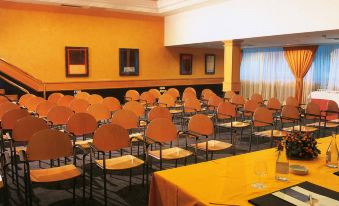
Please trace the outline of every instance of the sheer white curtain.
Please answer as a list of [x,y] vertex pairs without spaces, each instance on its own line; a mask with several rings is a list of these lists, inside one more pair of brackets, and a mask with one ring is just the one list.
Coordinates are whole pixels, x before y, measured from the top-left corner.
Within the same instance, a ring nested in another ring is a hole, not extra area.
[[320,89],[330,90],[334,90],[339,91],[339,45],[322,45],[318,47],[316,55],[310,68],[304,79],[303,92],[303,102],[307,102],[310,100],[310,96],[311,92]]
[[327,89],[330,90],[339,91],[339,47],[337,47],[332,50],[331,55],[330,67],[328,84]]
[[270,97],[274,97],[278,98],[282,102],[289,96],[294,96],[295,83],[295,79],[286,61],[284,56],[284,52],[282,48],[256,48],[252,49],[244,49],[243,52],[242,61],[240,70],[241,88],[241,94],[245,97],[250,97],[253,93],[257,93],[262,94],[265,99],[269,99]]

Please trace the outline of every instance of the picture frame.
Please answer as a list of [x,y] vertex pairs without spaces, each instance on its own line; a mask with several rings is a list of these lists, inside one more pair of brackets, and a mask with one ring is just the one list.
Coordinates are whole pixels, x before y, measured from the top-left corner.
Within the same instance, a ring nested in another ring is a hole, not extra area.
[[72,47],[66,46],[65,49],[65,57],[66,73],[66,77],[87,77],[89,76],[89,72],[88,51],[88,47]]
[[192,75],[192,65],[193,55],[191,54],[180,54],[180,75]]
[[139,74],[139,49],[125,48],[120,48],[119,51],[119,75],[122,76],[138,76]]
[[216,55],[214,54],[205,54],[205,74],[215,74],[215,65]]

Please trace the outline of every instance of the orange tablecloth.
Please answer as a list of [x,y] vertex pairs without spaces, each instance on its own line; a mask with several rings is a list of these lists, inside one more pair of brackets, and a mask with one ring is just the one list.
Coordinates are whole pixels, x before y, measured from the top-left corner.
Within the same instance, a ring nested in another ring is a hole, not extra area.
[[[241,205],[251,205],[248,200],[304,181],[308,181],[339,192],[339,177],[332,174],[334,172],[339,170],[326,167],[325,162],[325,152],[331,139],[327,137],[318,140],[318,148],[322,151],[317,159],[310,161],[301,161],[291,160],[290,164],[297,164],[307,166],[310,173],[306,176],[298,176],[293,174],[289,174],[289,181],[285,182],[275,181],[275,161],[277,157],[277,153],[275,148],[210,161],[178,168],[155,172],[152,178],[149,202],[149,206],[159,206],[164,205],[168,206],[181,205],[214,205],[218,204]],[[267,163],[268,175],[263,179],[266,186],[264,189],[253,189],[252,184],[258,180],[254,172],[254,165],[259,161],[264,161]]]

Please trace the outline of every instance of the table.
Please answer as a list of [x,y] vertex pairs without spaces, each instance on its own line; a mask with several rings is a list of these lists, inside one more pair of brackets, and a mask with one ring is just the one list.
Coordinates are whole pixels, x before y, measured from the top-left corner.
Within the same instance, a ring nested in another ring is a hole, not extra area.
[[[251,205],[248,200],[304,181],[308,181],[328,188],[339,192],[339,177],[331,174],[339,169],[332,169],[325,166],[325,152],[330,141],[329,137],[318,139],[318,148],[322,151],[316,160],[308,161],[304,161],[290,160],[290,164],[297,164],[307,166],[310,173],[306,176],[298,176],[293,174],[289,174],[289,182],[282,182],[275,180],[275,161],[277,157],[277,153],[275,148],[234,156],[173,169],[155,172],[152,178],[149,202],[149,206],[154,206],[195,205],[242,205]],[[256,189],[251,186],[257,179],[253,171],[254,165],[259,161],[263,161],[267,162],[268,175],[263,179],[266,186],[264,189]],[[339,134],[337,138],[339,144]]]

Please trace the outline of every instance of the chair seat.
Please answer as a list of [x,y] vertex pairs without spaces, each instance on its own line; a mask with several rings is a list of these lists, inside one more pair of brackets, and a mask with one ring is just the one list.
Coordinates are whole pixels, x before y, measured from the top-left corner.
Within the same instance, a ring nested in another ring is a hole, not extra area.
[[272,130],[267,130],[265,131],[255,132],[254,134],[258,136],[271,137],[272,134],[272,136],[272,137],[277,138],[283,137],[287,136],[287,132],[286,131],[274,130],[273,131],[273,136],[272,133]]
[[132,142],[142,141],[143,139],[143,134],[141,133],[136,132],[136,133],[129,134],[129,136],[132,140]]
[[25,146],[19,146],[15,148],[17,150],[15,151],[18,156],[20,152],[21,151],[26,151],[27,147]]
[[[116,157],[108,159],[106,159],[106,169],[109,170],[121,170],[134,168],[144,164],[144,161],[132,155],[123,155],[125,156]],[[95,161],[98,166],[103,169],[103,160],[97,160]]]
[[309,132],[313,132],[317,130],[317,128],[313,127],[303,126],[302,125],[300,129],[300,125],[297,125],[297,126],[285,128],[282,129],[285,131],[286,131],[290,132],[294,130],[294,131]]
[[76,141],[75,144],[78,145],[83,148],[86,149],[90,147],[89,143],[92,143],[94,141],[91,139],[88,140]]
[[143,120],[141,120],[139,124],[140,127],[145,127],[147,124],[147,122]]
[[192,147],[196,147],[196,145],[198,149],[206,151],[206,144],[208,144],[208,151],[218,151],[226,149],[231,147],[232,145],[232,144],[216,140],[208,140],[210,141],[198,143],[197,145],[195,144],[191,144]]
[[246,122],[241,122],[235,121],[233,122],[229,122],[225,123],[217,124],[217,126],[229,128],[233,127],[234,128],[243,128],[249,126],[250,124]]
[[[338,124],[330,122],[327,122],[326,124],[326,128],[334,128],[338,126]],[[307,126],[317,127],[319,126],[319,122],[314,122],[316,123],[307,124]],[[325,123],[324,122],[320,122],[320,127],[325,127]]]
[[[189,151],[178,147],[172,147],[174,148],[163,149],[162,152],[162,159],[168,160],[172,160],[184,158],[189,156],[192,155],[192,152]],[[160,150],[156,150],[152,151],[149,151],[149,155],[157,159],[160,159]]]
[[339,123],[339,119],[333,119],[335,120],[330,120],[332,121],[330,122]]
[[173,114],[178,114],[183,112],[183,110],[177,110],[173,109],[175,110],[170,110],[170,113]]
[[55,182],[74,178],[80,176],[81,174],[80,170],[72,164],[68,165],[62,166],[59,167],[55,167],[46,169],[39,169],[31,170],[30,173],[31,180],[34,182]]

